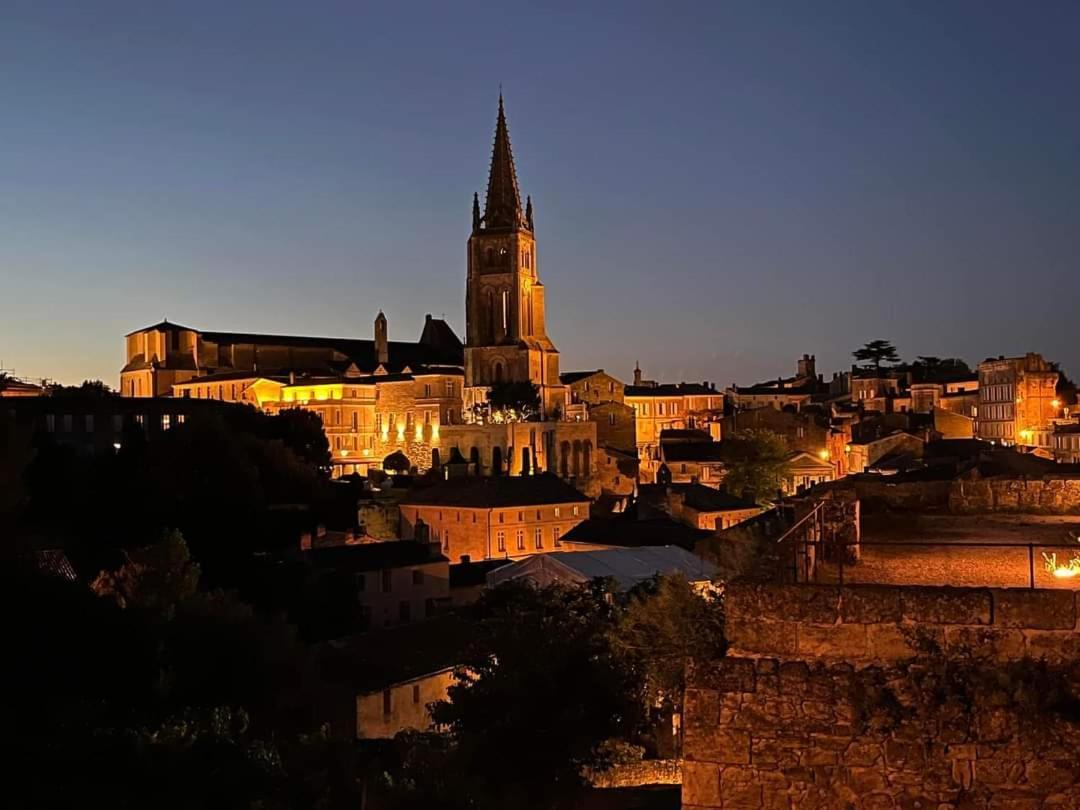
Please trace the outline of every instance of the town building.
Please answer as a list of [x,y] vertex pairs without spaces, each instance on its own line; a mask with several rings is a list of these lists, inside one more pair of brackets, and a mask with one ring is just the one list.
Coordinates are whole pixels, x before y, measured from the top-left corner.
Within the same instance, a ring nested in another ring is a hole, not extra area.
[[639,487],[639,501],[650,508],[662,512],[692,528],[713,531],[721,531],[758,515],[764,510],[754,502],[705,485],[692,484],[663,484],[643,485]]
[[1060,424],[1055,427],[1052,437],[1053,458],[1060,463],[1073,464],[1080,464],[1080,423],[1074,422],[1070,424]]
[[560,548],[562,536],[589,517],[589,498],[553,474],[540,474],[529,476],[465,477],[448,479],[427,487],[416,487],[401,503],[402,537],[425,539],[441,546],[443,554],[455,561],[475,561],[513,558],[551,552]]
[[724,394],[709,383],[690,383],[664,384],[643,380],[640,367],[635,369],[635,384],[624,388],[624,402],[632,408],[634,413],[637,451],[641,464],[641,475],[646,480],[652,480],[660,463],[660,434],[664,430],[695,428],[708,430],[723,417]]
[[815,356],[805,354],[798,360],[796,376],[761,382],[750,386],[741,387],[734,384],[725,392],[735,410],[749,410],[770,407],[778,410],[788,408],[798,409],[810,403],[814,396],[823,392],[826,388],[817,374]]
[[657,476],[657,482],[666,483],[694,483],[716,488],[720,487],[726,475],[722,442],[706,441],[685,442],[681,441],[662,441],[660,445],[660,466]]
[[977,438],[1006,445],[1018,445],[1036,447],[1036,432],[1048,436],[1048,427],[1061,409],[1055,392],[1059,374],[1039,353],[1029,353],[1022,357],[988,359],[979,364],[979,400],[976,427]]
[[917,457],[921,457],[925,443],[925,439],[903,431],[898,430],[886,435],[852,440],[846,447],[846,468],[849,474],[856,474],[866,471],[888,454],[899,452],[908,452]]
[[785,494],[792,495],[799,494],[806,491],[819,484],[833,480],[836,476],[836,470],[834,465],[830,460],[829,452],[825,450],[814,453],[803,450],[797,450],[787,457],[787,472],[785,477],[783,490]]

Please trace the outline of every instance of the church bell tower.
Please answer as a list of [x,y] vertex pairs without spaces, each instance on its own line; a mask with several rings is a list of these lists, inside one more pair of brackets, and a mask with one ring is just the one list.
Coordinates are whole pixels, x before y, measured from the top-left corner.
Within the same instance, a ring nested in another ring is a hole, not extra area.
[[545,413],[549,415],[562,394],[559,379],[558,352],[546,333],[544,288],[538,277],[531,197],[523,210],[501,93],[486,196],[482,215],[478,195],[473,197],[472,232],[468,242],[466,307],[465,382],[473,401],[479,401],[490,386],[503,382],[532,382],[539,387]]

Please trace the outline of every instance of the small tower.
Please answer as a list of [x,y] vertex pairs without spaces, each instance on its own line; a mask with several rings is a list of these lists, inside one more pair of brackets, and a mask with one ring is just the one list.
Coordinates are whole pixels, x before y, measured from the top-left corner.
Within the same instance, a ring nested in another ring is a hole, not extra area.
[[640,386],[642,383],[642,373],[639,362],[636,362],[633,377],[635,386]]
[[374,340],[375,346],[376,362],[381,365],[386,365],[389,361],[388,334],[387,318],[381,310],[380,310],[374,322]]

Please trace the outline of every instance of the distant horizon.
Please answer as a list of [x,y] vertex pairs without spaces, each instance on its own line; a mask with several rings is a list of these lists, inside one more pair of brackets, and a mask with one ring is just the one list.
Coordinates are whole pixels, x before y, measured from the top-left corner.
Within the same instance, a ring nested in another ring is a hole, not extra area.
[[627,1],[610,14],[473,4],[468,11],[432,3],[423,16],[396,8],[360,9],[342,0],[311,10],[280,2],[216,4],[195,0],[181,8],[148,8],[134,0],[107,0],[91,9],[69,0],[14,4],[0,32],[0,87],[10,119],[0,156],[0,276],[8,305],[0,322],[0,365],[22,378],[118,385],[125,333],[165,319],[201,330],[369,338],[377,311],[386,312],[392,340],[417,340],[426,313],[443,318],[464,339],[465,252],[472,194],[484,190],[501,82],[520,184],[535,206],[539,274],[547,289],[548,328],[566,371],[600,368],[629,381],[636,361],[649,379],[747,385],[794,374],[798,357],[812,353],[825,377],[852,365],[851,351],[874,339],[890,340],[907,363],[919,356],[959,357],[974,368],[982,359],[1038,352],[1072,377],[1080,373],[1076,310],[1080,307],[1080,53],[1071,34],[1080,26],[1080,5],[1049,1],[1031,9],[999,2],[868,7],[691,3],[674,13]]

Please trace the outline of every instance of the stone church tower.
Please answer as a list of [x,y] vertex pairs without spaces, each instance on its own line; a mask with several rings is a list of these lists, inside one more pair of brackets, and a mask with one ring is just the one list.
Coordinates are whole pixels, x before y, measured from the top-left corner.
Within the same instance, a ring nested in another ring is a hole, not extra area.
[[484,399],[487,388],[500,382],[531,382],[539,386],[544,410],[548,417],[566,397],[559,380],[559,355],[546,333],[544,287],[538,276],[531,198],[522,206],[501,93],[484,210],[481,216],[478,196],[474,194],[471,236],[468,241],[466,308],[465,377],[467,405]]

